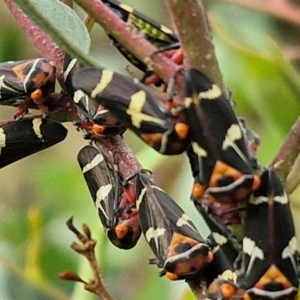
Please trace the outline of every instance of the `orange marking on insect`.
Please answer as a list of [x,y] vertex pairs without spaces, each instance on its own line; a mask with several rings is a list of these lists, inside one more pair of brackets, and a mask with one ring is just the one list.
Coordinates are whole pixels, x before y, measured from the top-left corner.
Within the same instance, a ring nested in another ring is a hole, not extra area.
[[[243,293],[243,298],[241,299],[246,300],[252,300],[252,298],[250,298],[250,297],[246,292],[244,295]],[[297,297],[297,299],[298,299],[298,298]]]
[[105,130],[105,127],[101,125],[95,124],[93,124],[92,127],[92,133],[94,133],[96,135],[102,135]]
[[24,70],[27,66],[28,65],[33,63],[34,61],[35,60],[32,60],[28,61],[22,64],[20,64],[14,67],[13,70],[14,72],[20,80],[24,81],[27,75],[28,74],[24,74]]
[[149,144],[151,145],[151,141],[152,143],[159,142],[163,139],[162,138],[163,134],[161,133],[154,133],[152,134],[143,134],[142,133],[141,138]]
[[166,272],[166,274],[165,274],[168,279],[171,280],[178,280],[179,279],[178,275],[174,274],[175,273]]
[[233,196],[229,201],[232,201],[232,199],[240,200],[245,198],[245,197],[249,195],[249,189],[247,188],[240,187],[239,190],[238,188],[234,194],[234,198]]
[[189,130],[189,129],[188,125],[187,125],[183,123],[177,123],[175,126],[175,130],[177,134],[180,139],[185,139],[187,137]]
[[229,283],[223,283],[222,285],[221,283],[220,290],[223,297],[224,295],[224,298],[228,298],[228,299],[232,297],[236,292],[237,288],[233,285]]
[[273,264],[270,267],[257,283],[256,282],[255,287],[259,289],[264,290],[266,285],[267,285],[271,282],[277,282],[279,286],[280,284],[285,289],[292,287],[292,284],[291,283],[283,273]]
[[33,101],[37,104],[39,104],[43,102],[44,101],[41,101],[43,97],[43,94],[41,89],[37,89],[33,92],[32,92],[30,96]]
[[[236,296],[237,288],[233,283],[232,283],[226,280],[217,278],[210,284],[207,291],[207,295],[209,295],[209,300],[210,298],[217,299],[231,299],[235,294]],[[239,298],[237,299],[241,299],[243,298]]]
[[176,248],[182,244],[186,244],[190,245],[190,249],[191,248],[196,245],[200,243],[199,242],[191,238],[190,238],[178,233],[174,233],[172,237],[172,240],[169,247],[168,257],[173,256],[178,254],[178,252],[176,252]]
[[49,77],[48,71],[46,74],[45,72],[40,70],[40,72],[33,77],[32,80],[34,82],[35,86],[39,87],[45,83]]
[[205,189],[203,185],[199,183],[195,183],[193,187],[192,193],[193,197],[198,198],[200,198],[202,195],[203,197],[203,195],[205,191]]
[[126,236],[129,230],[128,226],[124,225],[117,225],[115,228],[115,232],[118,238],[120,238],[120,239]]
[[[179,256],[177,261],[176,255],[172,260],[166,261],[165,268],[172,273],[178,276],[178,279],[187,277],[192,276],[198,273],[204,267],[211,262],[213,258],[213,254],[206,248],[207,252],[205,254],[205,250],[202,254],[201,244],[200,247],[196,249],[189,249],[192,251],[186,256]],[[181,254],[185,253],[178,253]],[[172,257],[169,258],[172,259]]]
[[213,173],[212,173],[209,185],[211,187],[217,187],[219,186],[218,181],[225,177],[232,178],[232,182],[240,178],[243,174],[235,169],[224,163],[220,161],[217,161],[215,165],[215,167]]
[[259,176],[255,175],[254,178],[252,188],[253,191],[257,190],[260,186],[261,184],[261,178]]

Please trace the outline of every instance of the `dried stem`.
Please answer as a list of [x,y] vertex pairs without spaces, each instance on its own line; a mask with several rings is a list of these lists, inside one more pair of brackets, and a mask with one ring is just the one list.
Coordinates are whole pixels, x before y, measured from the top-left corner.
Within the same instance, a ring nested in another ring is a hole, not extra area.
[[300,156],[298,156],[294,164],[292,169],[288,175],[286,179],[286,190],[289,195],[291,195],[300,183]]
[[299,153],[300,149],[300,116],[292,127],[290,131],[273,160],[270,164],[270,167],[274,169],[274,170],[281,179],[284,182],[294,163]]
[[69,271],[60,273],[60,277],[63,279],[76,281],[80,282],[85,283],[85,289],[97,295],[102,299],[107,300],[114,300],[114,297],[110,293],[106,287],[104,282],[103,277],[98,266],[94,251],[95,249],[96,241],[91,238],[91,232],[88,226],[85,224],[82,225],[84,233],[82,234],[73,224],[73,218],[70,218],[67,222],[68,227],[77,237],[81,241],[82,245],[77,244],[75,242],[71,244],[71,248],[75,251],[86,257],[90,265],[93,272],[94,278],[88,282],[86,282],[80,278],[77,274]]

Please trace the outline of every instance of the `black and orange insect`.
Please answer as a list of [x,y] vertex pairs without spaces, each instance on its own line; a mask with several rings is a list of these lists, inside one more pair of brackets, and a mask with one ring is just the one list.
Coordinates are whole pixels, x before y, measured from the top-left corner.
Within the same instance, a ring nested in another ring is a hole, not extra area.
[[187,147],[189,143],[188,130],[188,126],[183,122],[178,122],[174,120],[169,110],[143,85],[133,80],[122,75],[107,69],[83,68],[76,73],[73,78],[73,84],[76,90],[81,90],[99,105],[105,107],[125,127],[130,129],[143,140],[160,153],[172,155],[182,153]]
[[130,181],[135,179],[134,173],[132,178],[128,178],[126,182],[122,182],[117,170],[115,166],[109,164],[101,152],[96,148],[92,146],[84,146],[78,154],[78,161],[95,205],[98,211],[99,217],[109,240],[116,246],[123,249],[129,249],[135,246],[139,238],[141,233],[134,195]]
[[244,134],[239,122],[233,111],[227,98],[223,95],[221,90],[217,85],[213,83],[202,73],[195,69],[186,69],[186,92],[185,97],[186,119],[190,131],[191,147],[188,152],[189,157],[195,181],[193,192],[193,197],[200,198],[205,192],[211,195],[219,201],[224,202],[238,201],[247,198],[251,192],[257,189],[260,183],[259,176],[252,174],[254,173],[253,166],[247,144],[244,138]]
[[0,63],[0,103],[3,105],[19,105],[13,116],[16,118],[26,113],[29,105],[32,101],[37,104],[39,108],[43,113],[48,112],[43,104],[46,97],[54,91],[55,81],[56,78],[55,73],[56,70],[54,64],[43,58],[12,62]]
[[[128,24],[129,24],[146,39],[155,46],[158,50],[178,64],[182,64],[183,60],[183,55],[177,38],[172,30],[161,24],[126,4],[113,0],[104,0],[103,2],[121,19]],[[123,56],[132,64],[143,72],[145,72],[145,76],[142,82],[146,84],[157,83],[159,81],[156,75],[152,73],[146,63],[140,60],[129,51],[121,44],[112,35],[108,34],[114,45]]]
[[245,226],[243,242],[241,275],[238,281],[240,287],[244,292],[243,299],[251,299],[255,300],[262,299],[277,299],[294,300],[298,299],[299,274],[298,269],[298,264],[299,254],[297,250],[297,241],[295,235],[295,229],[287,195],[280,181],[272,169],[265,169],[261,176],[261,186],[250,199],[247,205],[245,221]]
[[160,274],[161,276],[166,275],[170,280],[187,279],[195,278],[200,275],[203,268],[213,261],[213,254],[210,247],[198,232],[193,223],[182,209],[169,197],[167,193],[156,185],[153,181],[149,172],[143,170],[137,174],[137,183],[139,194],[137,202],[137,206],[140,223],[143,233],[156,258],[149,261],[163,269]]

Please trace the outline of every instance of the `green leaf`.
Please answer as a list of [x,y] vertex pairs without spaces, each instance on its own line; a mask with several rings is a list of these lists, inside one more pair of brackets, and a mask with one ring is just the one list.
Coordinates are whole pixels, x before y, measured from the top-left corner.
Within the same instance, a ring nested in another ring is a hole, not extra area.
[[87,55],[89,52],[91,42],[89,34],[84,24],[74,11],[71,8],[57,0],[48,1],[45,6],[45,1],[39,0],[17,0],[15,1],[22,10],[46,33],[64,50],[74,57],[77,57],[80,62],[85,65],[99,66],[96,62]]

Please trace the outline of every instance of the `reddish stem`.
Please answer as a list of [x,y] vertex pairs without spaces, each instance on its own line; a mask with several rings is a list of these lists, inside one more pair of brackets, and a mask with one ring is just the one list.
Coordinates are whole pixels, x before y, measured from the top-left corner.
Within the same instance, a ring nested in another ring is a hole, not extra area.
[[63,82],[62,73],[62,69],[64,52],[60,49],[56,43],[35,24],[19,7],[15,4],[13,0],[4,0],[4,1],[11,12],[22,29],[26,34],[36,49],[40,52],[41,56],[49,60],[50,61],[54,61],[57,69],[57,74],[59,82]]
[[[139,34],[135,32],[132,27],[123,21],[109,8],[100,0],[75,0],[94,20],[102,26],[104,30],[115,38],[130,52],[140,60],[149,62],[156,74],[166,82],[173,76],[178,68],[178,65],[161,53],[152,54],[159,50]],[[183,80],[180,74],[176,78],[176,87],[179,89],[183,87]]]
[[226,92],[224,82],[223,84],[222,76],[215,53],[207,17],[203,4],[201,1],[188,0],[184,1],[170,0],[166,0],[167,7],[168,7],[173,18],[174,25],[182,47],[184,55],[184,63],[186,67],[192,67],[200,70],[221,87],[225,94]]

